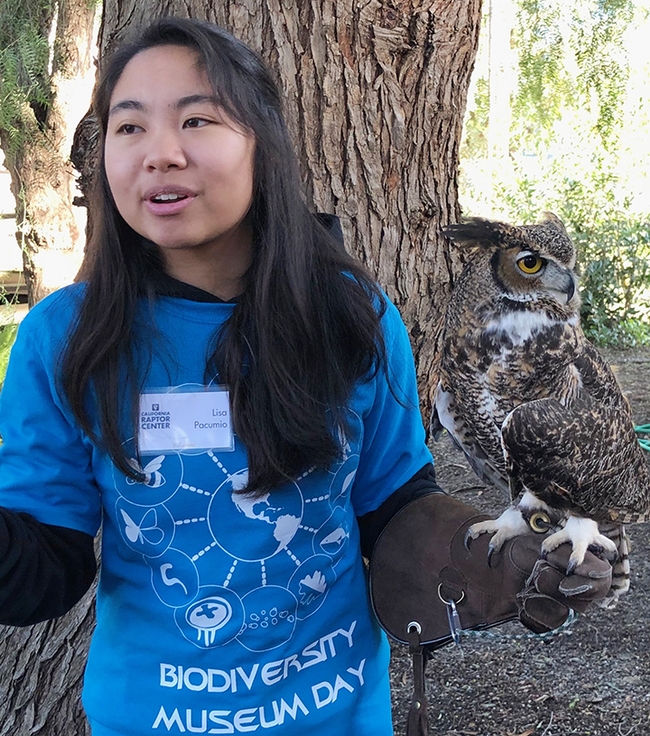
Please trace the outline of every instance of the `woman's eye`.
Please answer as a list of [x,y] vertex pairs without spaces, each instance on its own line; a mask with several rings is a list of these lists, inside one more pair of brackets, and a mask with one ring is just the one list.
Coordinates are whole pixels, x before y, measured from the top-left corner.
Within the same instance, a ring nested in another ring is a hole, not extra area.
[[117,128],[117,133],[122,133],[128,135],[135,133],[140,127],[133,124],[127,124],[122,125]]
[[526,274],[537,274],[542,268],[545,262],[538,256],[532,255],[528,255],[516,261],[520,270]]
[[208,121],[202,118],[194,117],[195,118],[190,118],[185,121],[184,127],[189,128],[197,128],[202,127],[208,124]]

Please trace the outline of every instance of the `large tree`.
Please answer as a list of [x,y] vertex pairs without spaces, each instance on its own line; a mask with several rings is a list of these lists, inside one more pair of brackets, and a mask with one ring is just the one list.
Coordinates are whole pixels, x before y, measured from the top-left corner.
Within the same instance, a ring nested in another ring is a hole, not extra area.
[[11,187],[16,200],[17,238],[23,253],[23,266],[31,306],[51,291],[70,282],[79,268],[83,252],[85,219],[83,210],[74,207],[75,176],[69,155],[76,123],[87,107],[94,77],[93,54],[97,30],[98,3],[94,0],[3,0],[0,6],[0,145],[5,153],[5,163],[11,175]]
[[[429,414],[441,317],[450,288],[460,264],[440,235],[440,226],[457,219],[459,212],[456,181],[462,120],[478,39],[480,0],[313,0],[303,3],[282,3],[278,0],[166,0],[106,0],[99,44],[102,54],[115,47],[129,31],[156,16],[174,14],[205,18],[224,26],[258,50],[276,72],[284,93],[287,115],[299,152],[307,194],[316,209],[340,215],[349,247],[366,263],[401,311],[409,329],[416,358],[424,413]],[[87,603],[79,606],[69,618],[24,632],[5,634],[4,646],[19,668],[12,673],[4,666],[0,681],[13,712],[0,714],[0,734],[83,734],[78,711],[78,672],[84,657],[81,641],[88,638]]]
[[460,137],[468,87],[478,44],[481,0],[312,0],[302,3],[283,3],[278,0],[167,0],[163,2],[120,0],[106,3],[100,41],[102,53],[113,49],[131,30],[155,16],[173,14],[205,18],[225,27],[261,53],[278,75],[286,101],[285,112],[295,137],[309,198],[317,209],[340,215],[349,247],[364,261],[400,309],[411,333],[425,412],[430,405],[440,317],[459,263],[440,234],[440,226],[458,218],[457,173]]

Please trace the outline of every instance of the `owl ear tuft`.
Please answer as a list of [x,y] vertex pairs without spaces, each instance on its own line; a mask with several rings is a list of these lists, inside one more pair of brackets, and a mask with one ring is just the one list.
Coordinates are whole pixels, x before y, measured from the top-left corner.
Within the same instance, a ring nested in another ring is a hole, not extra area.
[[506,223],[474,217],[458,224],[453,224],[442,228],[443,234],[457,244],[476,247],[480,246],[492,248],[497,247],[501,248],[520,247],[527,242],[525,232],[520,228]]
[[559,231],[563,234],[568,238],[569,237],[566,229],[562,220],[553,213],[549,211],[545,211],[539,224],[553,224],[556,228]]

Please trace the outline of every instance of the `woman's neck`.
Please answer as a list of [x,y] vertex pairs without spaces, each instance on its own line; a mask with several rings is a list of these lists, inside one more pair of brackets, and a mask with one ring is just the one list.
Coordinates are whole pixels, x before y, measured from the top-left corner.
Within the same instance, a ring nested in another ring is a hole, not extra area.
[[252,234],[249,228],[244,228],[240,225],[236,232],[222,236],[217,240],[204,244],[175,248],[165,248],[162,253],[166,273],[179,281],[189,284],[214,295],[225,301],[229,301],[240,294],[243,288],[243,277],[250,265],[252,246]]

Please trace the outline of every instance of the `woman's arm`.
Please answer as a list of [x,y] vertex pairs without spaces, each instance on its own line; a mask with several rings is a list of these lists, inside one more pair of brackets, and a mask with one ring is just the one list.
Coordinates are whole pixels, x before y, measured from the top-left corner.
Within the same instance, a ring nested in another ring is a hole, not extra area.
[[17,626],[25,626],[63,615],[78,602],[93,582],[96,566],[92,536],[78,530],[45,524],[28,514],[0,508],[0,623]]
[[381,504],[379,508],[362,516],[357,519],[360,532],[361,550],[364,557],[370,559],[373,548],[380,534],[388,523],[406,504],[415,499],[432,493],[444,493],[443,489],[437,484],[433,463],[427,463],[408,481],[398,489]]

